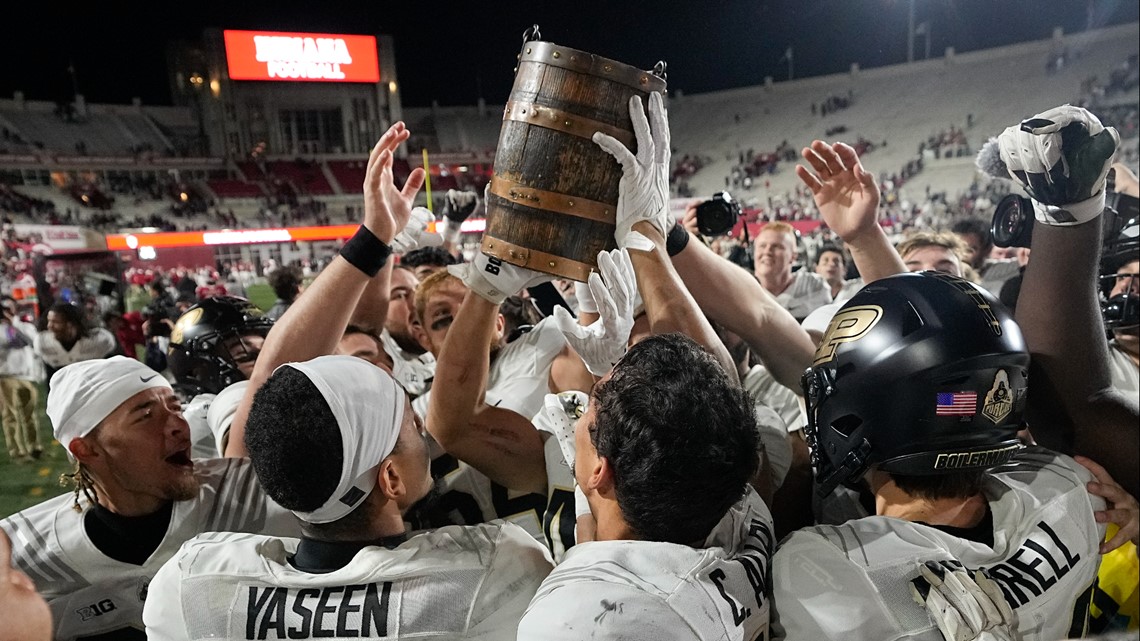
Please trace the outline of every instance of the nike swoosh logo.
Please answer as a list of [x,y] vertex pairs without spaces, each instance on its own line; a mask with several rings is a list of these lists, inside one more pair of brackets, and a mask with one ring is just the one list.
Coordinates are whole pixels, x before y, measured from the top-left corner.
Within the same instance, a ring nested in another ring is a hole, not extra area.
[[159,375],[153,375],[149,377],[145,377],[139,376],[140,380],[142,383],[146,383],[153,379],[157,377]]

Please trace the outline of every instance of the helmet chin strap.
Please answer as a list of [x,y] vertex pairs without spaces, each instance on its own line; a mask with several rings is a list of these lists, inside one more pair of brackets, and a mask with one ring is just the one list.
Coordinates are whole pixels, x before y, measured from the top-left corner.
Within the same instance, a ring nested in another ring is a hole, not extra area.
[[[848,481],[861,474],[866,468],[866,459],[871,450],[871,445],[866,439],[862,439],[860,445],[850,451],[839,466],[828,471],[824,469],[822,465],[817,468],[816,478],[818,483],[817,494],[822,498],[827,496],[841,483]],[[814,462],[815,454],[813,450],[812,457]]]

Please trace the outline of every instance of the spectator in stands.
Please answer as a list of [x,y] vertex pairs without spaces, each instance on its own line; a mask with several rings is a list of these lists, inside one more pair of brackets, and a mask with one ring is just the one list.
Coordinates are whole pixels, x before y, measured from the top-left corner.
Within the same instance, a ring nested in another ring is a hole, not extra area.
[[428,276],[435,272],[443,269],[450,265],[458,263],[458,259],[440,247],[425,247],[408,252],[401,260],[400,264],[412,269],[414,274],[419,281],[423,281]]
[[845,253],[839,246],[829,243],[823,245],[818,251],[815,263],[815,273],[823,278],[829,284],[832,301],[837,303],[847,300],[857,292],[863,285],[862,280],[858,278],[850,280],[845,279],[848,267]]
[[766,290],[800,322],[815,309],[831,301],[830,289],[824,279],[807,268],[792,272],[798,256],[796,245],[796,231],[791,225],[781,222],[774,222],[766,225],[757,236],[754,247],[755,276]]
[[67,365],[82,361],[110,357],[118,352],[117,340],[109,331],[101,328],[88,329],[83,317],[83,310],[79,307],[66,303],[57,303],[48,311],[46,330],[36,335],[33,344],[36,355],[42,360],[45,367],[50,391],[50,378],[57,370]]
[[977,273],[981,279],[981,285],[995,295],[999,295],[1003,284],[1009,279],[1019,274],[1020,270],[1016,259],[994,259],[989,257],[994,248],[989,223],[978,218],[967,218],[955,222],[950,230],[961,239],[965,247],[965,260]]
[[276,295],[277,299],[266,315],[270,319],[275,321],[279,319],[293,303],[302,290],[303,278],[301,271],[295,267],[278,267],[269,275],[268,280]]

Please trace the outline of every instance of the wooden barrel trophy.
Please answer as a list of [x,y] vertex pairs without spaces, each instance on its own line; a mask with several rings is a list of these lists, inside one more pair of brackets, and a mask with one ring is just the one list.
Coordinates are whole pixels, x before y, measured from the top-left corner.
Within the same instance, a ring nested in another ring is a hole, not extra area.
[[482,252],[506,262],[567,279],[586,281],[600,251],[615,248],[614,233],[621,166],[590,139],[598,130],[616,138],[636,153],[636,145],[628,106],[631,96],[640,95],[646,104],[651,91],[665,92],[665,64],[659,61],[653,72],[643,70],[582,51],[540,41],[537,24],[525,35],[511,95],[506,105],[486,206],[488,223],[482,241]]

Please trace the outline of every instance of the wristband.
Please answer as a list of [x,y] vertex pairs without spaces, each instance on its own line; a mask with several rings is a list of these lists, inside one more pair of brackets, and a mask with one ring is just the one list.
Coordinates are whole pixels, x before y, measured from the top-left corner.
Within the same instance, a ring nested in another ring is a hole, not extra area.
[[391,247],[379,239],[366,226],[361,225],[355,233],[341,249],[339,253],[347,262],[370,278],[374,277],[383,267],[392,253]]
[[674,257],[683,251],[687,245],[690,239],[690,235],[680,223],[676,222],[669,232],[666,239],[666,249],[669,256]]

